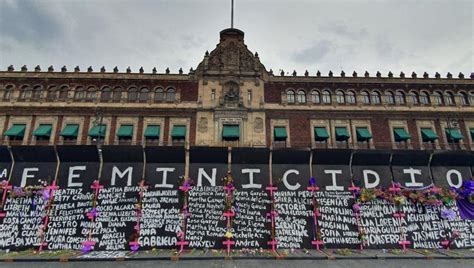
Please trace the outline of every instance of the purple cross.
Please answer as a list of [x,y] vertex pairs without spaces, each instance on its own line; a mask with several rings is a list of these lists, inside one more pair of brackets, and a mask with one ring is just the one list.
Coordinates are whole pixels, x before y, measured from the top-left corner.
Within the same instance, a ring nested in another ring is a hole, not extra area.
[[222,243],[224,244],[222,245],[226,245],[227,247],[227,252],[229,256],[230,254],[230,252],[231,246],[235,244],[235,241],[233,241],[229,239],[228,239]]
[[130,241],[132,242],[129,242],[130,249],[135,252],[136,251],[138,250],[140,246],[139,242],[135,241]]
[[325,243],[321,240],[314,240],[310,243],[312,243],[312,245],[316,246],[316,247],[319,252],[320,248],[320,247]]
[[185,192],[189,191],[191,188],[192,187],[188,184],[186,184],[184,185],[179,187],[179,189]]

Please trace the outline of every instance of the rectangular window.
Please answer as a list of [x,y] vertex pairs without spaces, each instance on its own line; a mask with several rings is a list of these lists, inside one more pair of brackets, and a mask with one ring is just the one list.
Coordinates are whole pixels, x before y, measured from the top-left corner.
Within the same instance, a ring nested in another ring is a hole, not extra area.
[[249,102],[252,101],[252,90],[249,89],[247,93],[247,98]]
[[132,125],[121,125],[117,132],[117,136],[119,141],[119,143],[129,143],[131,142],[133,138],[134,126]]
[[216,91],[217,90],[213,89],[211,91],[211,100],[215,100],[216,96]]
[[177,146],[181,146],[185,145],[186,135],[186,126],[184,125],[174,125],[172,129],[171,135],[172,141],[172,145]]
[[24,137],[26,128],[26,124],[13,124],[4,134],[4,136],[9,137],[9,140],[14,141],[22,141]]

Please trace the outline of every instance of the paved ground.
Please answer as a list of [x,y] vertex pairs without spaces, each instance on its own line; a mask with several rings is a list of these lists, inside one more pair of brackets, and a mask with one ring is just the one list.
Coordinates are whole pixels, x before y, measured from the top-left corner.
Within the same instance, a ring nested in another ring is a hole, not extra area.
[[349,260],[261,260],[256,259],[252,260],[196,260],[174,261],[148,261],[100,262],[70,262],[66,263],[52,262],[42,262],[4,263],[0,263],[0,267],[25,268],[62,267],[60,268],[82,268],[86,266],[92,267],[115,268],[121,268],[140,267],[144,268],[153,267],[165,267],[169,268],[180,267],[198,267],[203,268],[212,267],[233,268],[242,267],[246,268],[289,267],[293,268],[304,267],[359,268],[369,268],[373,267],[382,268],[400,268],[404,267],[411,268],[421,267],[438,268],[453,268],[468,267],[472,268],[474,265],[474,260],[470,259],[456,260],[441,259],[427,260],[414,260],[404,259],[400,260],[396,259],[386,260],[369,260],[365,259],[359,260],[355,259]]

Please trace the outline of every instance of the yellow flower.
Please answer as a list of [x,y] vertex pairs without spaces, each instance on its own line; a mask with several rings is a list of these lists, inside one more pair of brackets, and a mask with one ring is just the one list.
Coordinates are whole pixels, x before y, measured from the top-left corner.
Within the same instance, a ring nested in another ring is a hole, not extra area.
[[230,231],[227,231],[224,236],[226,237],[224,238],[230,239],[234,236],[233,235]]

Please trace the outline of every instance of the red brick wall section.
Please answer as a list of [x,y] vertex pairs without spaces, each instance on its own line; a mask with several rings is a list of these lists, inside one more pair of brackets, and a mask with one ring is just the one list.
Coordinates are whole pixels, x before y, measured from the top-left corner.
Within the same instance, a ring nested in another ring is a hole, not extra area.
[[190,136],[189,145],[191,146],[195,145],[196,131],[196,117],[194,114],[190,119]]
[[144,125],[144,120],[143,116],[139,116],[137,127],[137,140],[136,144],[138,145],[142,144],[142,140]]
[[385,116],[373,116],[370,121],[371,121],[371,127],[373,138],[374,145],[376,149],[390,149],[392,148],[390,128],[388,122],[388,118]]
[[25,138],[26,138],[26,144],[31,144],[31,143],[33,139],[33,135],[32,135],[34,131],[36,119],[36,116],[34,115],[33,114],[31,124],[29,132]]
[[59,138],[60,140],[59,134],[61,131],[63,127],[62,125],[63,123],[63,117],[61,114],[58,118],[57,124],[54,136],[53,144],[58,144]]
[[117,124],[117,117],[115,116],[113,116],[111,122],[111,124],[109,132],[109,145],[113,145],[116,138]]
[[409,133],[411,136],[411,143],[414,149],[420,149],[420,145],[418,137],[418,133],[417,129],[416,122],[414,119],[411,119],[407,120],[408,125]]
[[170,121],[169,116],[166,116],[165,119],[163,129],[163,145],[167,145],[168,143],[168,134],[170,130],[170,125],[169,127]]
[[311,147],[311,136],[310,121],[308,117],[304,115],[300,116],[294,114],[290,114],[289,124],[290,128],[290,137],[291,147]]
[[80,139],[80,144],[87,144],[88,134],[90,127],[90,116],[85,116],[82,132],[79,136],[78,139]]

